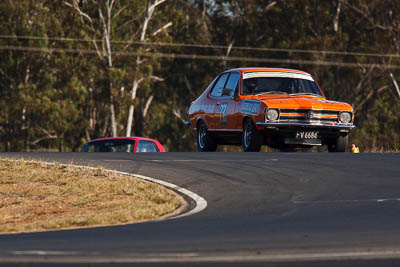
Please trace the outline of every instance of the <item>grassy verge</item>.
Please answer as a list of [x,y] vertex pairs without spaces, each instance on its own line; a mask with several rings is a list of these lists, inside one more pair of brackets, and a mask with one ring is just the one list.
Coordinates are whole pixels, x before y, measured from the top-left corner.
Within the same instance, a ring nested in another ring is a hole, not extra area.
[[368,148],[363,151],[363,152],[368,153],[400,153],[400,149],[396,148]]
[[112,173],[100,168],[95,169],[81,168],[56,164],[47,164],[36,162],[0,158],[0,233],[36,231],[107,225],[123,224],[150,220],[167,216],[175,213],[186,205],[185,201],[174,192],[159,185],[133,178]]

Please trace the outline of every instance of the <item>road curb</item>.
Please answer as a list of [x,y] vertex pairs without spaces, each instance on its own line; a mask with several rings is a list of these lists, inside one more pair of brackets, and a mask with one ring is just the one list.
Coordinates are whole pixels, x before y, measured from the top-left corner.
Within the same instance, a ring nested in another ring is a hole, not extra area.
[[108,170],[107,168],[107,171],[113,172],[117,174],[125,175],[145,180],[151,182],[159,184],[182,194],[193,200],[196,204],[194,208],[188,211],[178,215],[166,218],[167,219],[174,219],[189,216],[200,212],[204,210],[207,206],[207,201],[202,197],[195,193],[191,191],[174,184],[167,182],[154,178],[142,175],[136,174],[132,174],[130,173],[113,170]]

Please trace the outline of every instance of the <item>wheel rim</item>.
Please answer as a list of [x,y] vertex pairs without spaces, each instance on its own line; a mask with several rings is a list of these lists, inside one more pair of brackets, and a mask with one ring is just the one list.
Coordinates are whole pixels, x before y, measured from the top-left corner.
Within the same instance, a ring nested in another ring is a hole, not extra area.
[[244,138],[244,145],[246,148],[250,146],[249,145],[251,141],[252,130],[250,125],[248,124],[247,124],[245,129]]
[[198,143],[200,148],[204,148],[204,146],[206,135],[207,134],[205,129],[204,125],[201,125],[200,128],[198,136]]

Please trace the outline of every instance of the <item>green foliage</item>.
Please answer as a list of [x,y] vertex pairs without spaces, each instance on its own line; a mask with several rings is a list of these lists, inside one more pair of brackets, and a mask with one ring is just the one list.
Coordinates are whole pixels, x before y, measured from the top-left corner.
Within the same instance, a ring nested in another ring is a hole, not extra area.
[[[226,69],[247,66],[262,66],[296,68],[304,70],[314,75],[328,98],[352,104],[356,112],[355,122],[358,127],[351,133],[351,141],[363,150],[400,149],[400,99],[390,74],[400,83],[400,70],[383,67],[390,65],[399,65],[400,41],[400,1],[361,0],[351,1],[286,0],[274,1],[252,0],[177,0],[164,2],[156,8],[149,23],[144,45],[138,43],[144,20],[147,0],[124,1],[115,1],[110,27],[112,67],[107,64],[108,56],[105,52],[104,26],[99,11],[105,14],[107,1],[81,1],[78,6],[90,19],[81,15],[64,1],[20,1],[8,0],[0,2],[0,56],[0,151],[56,150],[61,151],[77,151],[89,139],[111,135],[110,95],[113,97],[118,135],[125,135],[129,106],[134,104],[134,134],[156,138],[170,151],[195,151],[195,137],[183,123],[187,118],[186,112],[191,102],[199,96],[217,74]],[[242,57],[244,61],[216,60],[197,60],[168,57],[138,56],[138,53],[154,53]],[[325,51],[341,51],[398,55],[393,57],[352,54],[333,54]],[[355,66],[319,65],[315,62],[338,62],[356,64]],[[131,92],[135,78],[140,81],[136,98],[132,101]],[[197,44],[205,47],[156,45],[156,43]],[[242,49],[236,47],[250,47],[292,50],[275,51]],[[245,59],[269,59],[270,64]],[[298,52],[294,50],[315,50],[314,54]],[[283,64],[276,60],[289,60]]]

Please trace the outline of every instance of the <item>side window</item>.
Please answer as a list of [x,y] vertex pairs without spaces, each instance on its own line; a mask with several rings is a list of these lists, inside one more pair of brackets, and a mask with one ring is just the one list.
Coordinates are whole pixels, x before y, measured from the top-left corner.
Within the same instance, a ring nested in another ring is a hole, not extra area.
[[224,73],[226,74],[221,75],[211,92],[211,96],[215,97],[219,97],[222,96],[222,92],[224,88],[225,83],[228,77],[229,73]]
[[154,142],[150,141],[141,140],[138,142],[137,151],[138,152],[158,152],[158,150]]
[[235,90],[237,86],[240,76],[240,74],[238,73],[231,73],[231,75],[230,75],[224,90],[222,94],[224,96],[234,96]]

